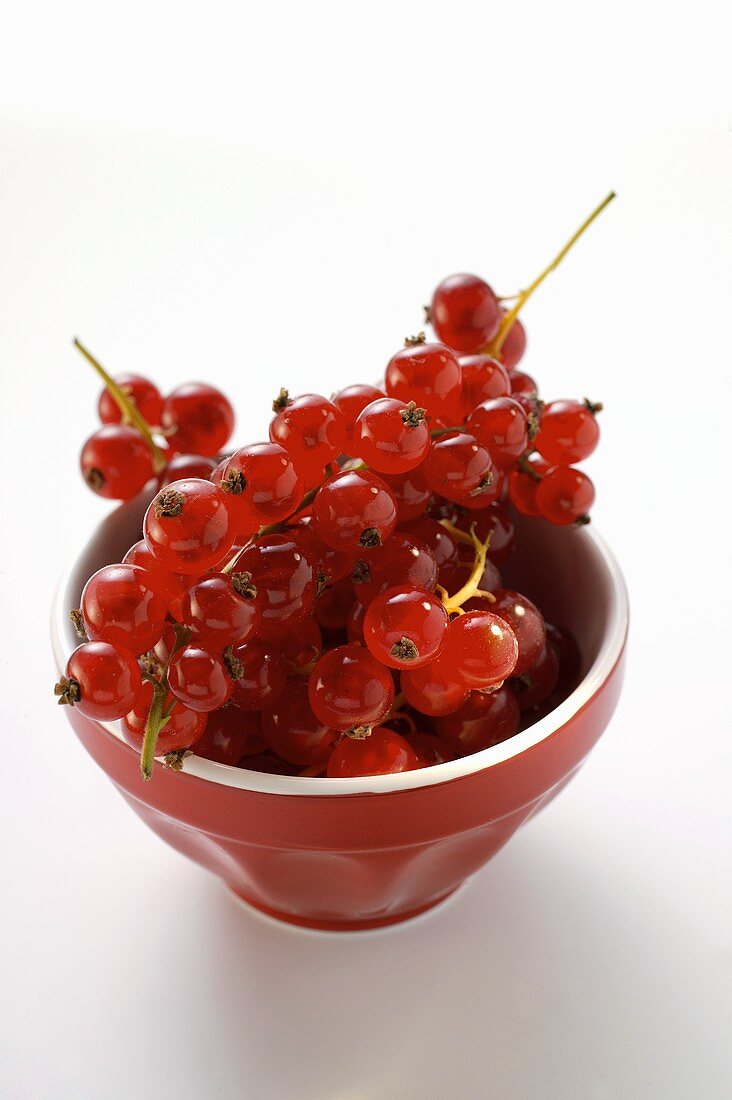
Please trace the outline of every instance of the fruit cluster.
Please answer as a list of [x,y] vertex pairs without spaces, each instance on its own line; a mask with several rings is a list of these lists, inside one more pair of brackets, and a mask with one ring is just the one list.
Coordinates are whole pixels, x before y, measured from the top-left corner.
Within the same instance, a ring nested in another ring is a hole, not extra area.
[[517,312],[610,198],[606,200],[527,291],[504,301],[478,276],[454,275],[438,285],[426,314],[438,340],[410,337],[387,365],[382,386],[352,385],[331,396],[278,394],[268,440],[222,455],[235,425],[227,397],[208,385],[186,384],[164,399],[153,383],[135,374],[111,378],[83,346],[76,344],[106,382],[98,407],[103,426],[83,446],[80,465],[87,484],[102,496],[128,500],[157,477],[157,492],[147,510],[140,542],[88,580],[72,618],[82,639],[55,690],[58,698],[94,720],[121,720],[123,736],[141,752],[142,775],[151,778],[155,756],[178,768],[189,751],[220,763],[285,774],[339,777],[396,772],[443,762],[503,741],[555,705],[575,686],[581,662],[571,635],[548,623],[528,597],[503,587],[499,569],[511,553],[514,537],[511,507],[557,524],[585,523],[595,494],[589,478],[575,466],[598,445],[597,404],[573,401],[540,402],[535,381],[518,368],[527,340]]

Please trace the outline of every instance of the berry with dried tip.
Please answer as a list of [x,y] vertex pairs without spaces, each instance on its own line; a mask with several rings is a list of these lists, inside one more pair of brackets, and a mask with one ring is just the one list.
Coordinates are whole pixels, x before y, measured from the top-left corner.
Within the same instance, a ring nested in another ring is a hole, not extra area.
[[481,508],[490,504],[496,499],[501,485],[489,452],[473,435],[463,432],[455,432],[435,439],[425,465],[427,481],[433,491],[448,499],[469,508]]
[[556,525],[583,524],[589,522],[588,513],[594,503],[595,495],[594,485],[588,476],[576,468],[561,466],[553,469],[545,476],[536,488],[536,506],[538,514]]
[[291,399],[286,391],[281,391],[282,397],[275,402],[276,411],[269,428],[270,441],[281,445],[291,454],[296,466],[307,484],[319,479],[325,466],[333,461],[346,446],[346,423],[343,414],[333,403],[321,395],[305,394]]
[[231,508],[236,511],[238,530],[244,531],[279,522],[292,515],[302,500],[305,487],[291,454],[277,443],[266,442],[251,444],[240,449],[222,463],[213,479],[229,495]]
[[327,774],[328,778],[344,778],[398,773],[417,769],[420,765],[417,755],[407,740],[394,731],[385,727],[379,727],[371,731],[370,735],[362,740],[345,738],[335,748],[328,761]]
[[484,401],[471,412],[466,421],[466,427],[489,452],[494,463],[501,469],[509,469],[526,450],[529,444],[531,426],[524,408],[516,401],[509,397],[505,396]]
[[376,597],[367,609],[364,624],[364,639],[371,653],[385,665],[398,669],[414,669],[433,661],[442,648],[448,631],[448,617],[441,600],[428,590],[401,586],[391,588]]
[[206,713],[216,710],[227,702],[233,690],[233,678],[223,657],[208,651],[194,641],[174,651],[168,669],[168,679],[171,692],[179,701],[192,710]]
[[321,722],[334,729],[349,732],[353,735],[362,735],[386,717],[394,701],[394,685],[391,673],[365,648],[355,643],[337,647],[323,654],[317,663],[309,679],[309,698],[312,709]]
[[384,397],[372,402],[359,415],[353,430],[353,450],[367,465],[382,474],[403,474],[421,465],[429,450],[431,442],[430,430],[425,419],[425,410],[412,401],[405,403],[394,398]]
[[89,641],[81,644],[70,656],[64,674],[53,689],[59,703],[75,707],[85,717],[100,721],[112,721],[123,717],[133,707],[142,687],[142,680],[139,666],[133,654],[123,648],[99,641]]
[[602,404],[594,404],[589,401],[558,400],[550,402],[544,406],[541,419],[541,428],[534,442],[534,447],[551,465],[568,466],[586,459],[595,449],[599,441],[600,431],[596,416],[602,409]]
[[448,347],[440,343],[409,342],[407,346],[397,352],[388,363],[385,375],[385,388],[388,395],[406,404],[411,401],[426,409],[433,421],[451,425],[459,422],[461,407],[462,372],[457,359]]
[[471,610],[451,621],[447,633],[444,651],[444,664],[453,670],[455,677],[467,687],[478,689],[501,683],[513,673],[518,657],[519,650],[517,638],[510,626],[496,614],[487,610]]
[[235,422],[234,411],[229,401],[223,393],[214,387],[203,383],[187,383],[176,388],[164,400],[160,418],[160,423],[173,450],[179,453],[190,453],[213,457],[221,452],[233,433]]
[[255,632],[259,624],[259,611],[256,600],[257,591],[248,572],[236,571],[229,575],[221,573],[204,576],[188,589],[182,600],[181,606],[183,623],[190,627],[207,647],[215,651],[223,650],[226,646],[247,641]]
[[[149,380],[133,373],[124,373],[115,376],[114,380],[118,386],[134,404],[148,425],[154,426],[159,425],[163,403],[163,399],[157,387]],[[101,392],[98,403],[98,414],[102,424],[115,424],[123,422],[123,415],[111,392],[105,387]]]
[[478,276],[469,274],[456,274],[443,279],[434,291],[430,311],[432,324],[439,339],[449,346],[463,353],[470,354],[482,351],[498,332],[500,321],[500,307],[496,296],[489,285]]
[[145,540],[156,558],[165,569],[180,574],[199,574],[221,563],[233,545],[236,532],[235,522],[228,508],[226,496],[219,487],[200,479],[185,479],[174,483],[159,492],[148,507],[143,524]]
[[373,401],[386,396],[382,390],[374,386],[366,384],[356,384],[344,388],[333,395],[331,399],[334,404],[342,414],[346,427],[346,440],[349,444],[353,437],[353,431],[355,423],[359,415]]
[[100,429],[87,439],[82,449],[80,459],[81,472],[88,487],[97,494],[108,499],[129,500],[140,492],[153,475],[153,464],[150,449],[140,434],[133,428],[120,424],[109,424]]
[[398,585],[418,588],[432,592],[437,582],[437,564],[433,553],[423,541],[398,529],[381,549],[356,559],[351,575],[355,593],[360,602],[366,606],[387,589]]
[[274,704],[284,691],[286,686],[286,669],[284,660],[279,651],[256,639],[233,648],[229,657],[228,666],[234,678],[233,702],[244,711],[260,710]]
[[313,507],[313,522],[316,534],[329,545],[339,550],[372,549],[382,545],[395,529],[397,517],[396,501],[386,483],[369,470],[347,470],[334,475],[323,483],[316,496]]
[[257,603],[260,614],[257,632],[261,638],[277,640],[314,610],[317,591],[317,578],[314,566],[307,553],[294,537],[287,533],[262,536],[239,554],[235,567],[237,572],[249,573],[257,594]]

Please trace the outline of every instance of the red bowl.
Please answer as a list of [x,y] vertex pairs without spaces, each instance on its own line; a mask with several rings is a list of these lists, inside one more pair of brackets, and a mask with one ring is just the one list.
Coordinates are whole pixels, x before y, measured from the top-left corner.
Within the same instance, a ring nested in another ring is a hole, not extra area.
[[[611,553],[593,529],[556,528],[541,521],[517,517],[517,549],[503,570],[504,582],[535,599],[549,620],[571,629],[583,651],[583,678],[574,692],[553,712],[510,740],[465,758],[414,772],[356,779],[314,779],[263,774],[190,757],[179,774],[157,766],[151,783],[141,781],[138,754],[123,741],[117,726],[88,720],[72,708],[64,708],[79,739],[136,813],[169,844],[221,877],[239,897],[266,913],[295,924],[329,930],[366,929],[405,920],[437,904],[486,863],[525,821],[551,800],[574,775],[609,722],[620,694],[628,623],[627,595],[621,573]],[[146,499],[138,498],[115,511],[98,527],[62,584],[54,618],[54,649],[60,671],[77,643],[68,619],[86,579],[101,565],[117,560],[139,536]]]

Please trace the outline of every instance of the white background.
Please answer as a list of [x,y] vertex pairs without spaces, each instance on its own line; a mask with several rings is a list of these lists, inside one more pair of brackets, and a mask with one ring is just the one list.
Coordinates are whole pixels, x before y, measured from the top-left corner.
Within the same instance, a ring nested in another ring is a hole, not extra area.
[[[0,360],[2,364],[2,814],[2,1095],[14,1098],[239,1097],[314,1100],[566,1097],[716,1098],[729,1095],[730,929],[729,477],[732,110],[723,5],[615,4],[243,4],[77,3],[8,6],[0,39]],[[594,516],[627,572],[633,615],[627,686],[615,720],[580,776],[451,903],[409,926],[341,938],[281,928],[238,907],[212,878],[149,835],[87,758],[53,704],[47,622],[55,580],[107,506],[84,490],[76,465],[80,443],[93,428],[97,383],[69,343],[78,333],[111,369],[150,373],[165,388],[196,377],[218,383],[236,398],[241,443],[264,436],[272,394],[282,385],[323,391],[376,376],[405,334],[420,327],[421,308],[437,279],[455,270],[477,270],[505,294],[525,284],[611,186],[620,197],[526,310],[530,368],[548,395],[604,400],[602,449],[588,466],[600,489]]]

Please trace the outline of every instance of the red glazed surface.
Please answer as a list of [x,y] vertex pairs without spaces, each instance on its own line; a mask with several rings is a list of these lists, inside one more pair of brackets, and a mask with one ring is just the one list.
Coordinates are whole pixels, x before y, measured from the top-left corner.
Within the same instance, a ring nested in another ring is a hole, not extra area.
[[[278,918],[311,927],[327,929],[363,929],[406,919],[439,902],[492,857],[521,825],[557,794],[577,770],[609,722],[621,690],[628,605],[623,582],[611,555],[591,531],[560,528],[519,517],[516,555],[503,570],[504,580],[536,600],[550,619],[575,631],[583,650],[586,676],[576,691],[550,716],[508,741],[470,757],[415,772],[362,779],[329,780],[265,775],[191,758],[181,774],[156,767],[152,783],[141,782],[138,757],[112,727],[89,720],[70,708],[66,711],[79,738],[137,814],[168,843],[218,875],[245,901]],[[100,565],[118,558],[137,537],[144,503],[137,500],[119,509],[99,527],[61,591],[55,643],[59,666],[75,643],[64,622],[87,576]]]

